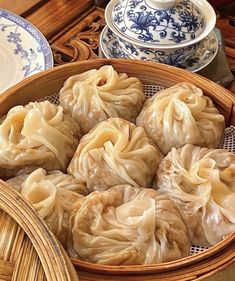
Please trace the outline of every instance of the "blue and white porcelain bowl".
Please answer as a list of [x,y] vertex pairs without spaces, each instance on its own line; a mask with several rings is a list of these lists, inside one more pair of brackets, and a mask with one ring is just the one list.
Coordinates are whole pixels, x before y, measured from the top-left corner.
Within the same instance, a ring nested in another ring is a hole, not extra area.
[[133,59],[154,61],[175,66],[180,66],[194,54],[203,39],[205,39],[212,31],[215,26],[216,20],[216,15],[211,5],[205,0],[111,0],[105,11],[105,17],[109,30],[110,36],[114,35],[118,41],[119,47],[123,48],[123,53],[130,54]]
[[[120,38],[116,35],[106,26],[103,31],[100,38],[105,40],[107,42],[114,39],[118,42],[119,48],[123,49],[123,53],[131,55],[132,59],[142,60],[153,61],[179,67],[195,53],[200,42],[181,48],[166,49],[150,48],[142,47],[135,45]],[[99,44],[102,46],[102,42]]]
[[205,0],[111,0],[105,11],[105,19],[109,28],[114,32],[114,34],[125,41],[138,46],[147,48],[164,49],[183,48],[194,44],[201,41],[203,39],[213,30],[216,22],[216,15],[211,5]]
[[124,43],[127,46],[123,47],[123,41],[121,44],[122,39],[117,38],[115,34],[106,26],[103,30],[100,37],[100,49],[106,58],[121,58],[143,60],[148,60],[163,63],[180,67],[192,72],[197,72],[207,66],[215,57],[218,51],[219,43],[215,33],[211,32],[207,37],[200,42],[193,52],[190,57],[185,57],[184,51],[176,51],[173,55],[169,56],[163,56],[161,52],[157,50],[154,53],[153,48],[150,52],[140,47],[136,49],[129,43]]
[[[126,41],[121,38],[120,38],[116,37],[119,41],[120,46],[121,46],[126,53],[131,53],[133,57],[134,58],[138,60],[144,60],[153,61],[170,65],[175,66],[179,66],[191,57],[195,52],[200,42],[195,43],[191,45],[185,47],[179,48],[166,49],[162,48],[150,48],[142,47],[138,46]],[[108,28],[107,33],[113,34],[111,30],[109,29]]]

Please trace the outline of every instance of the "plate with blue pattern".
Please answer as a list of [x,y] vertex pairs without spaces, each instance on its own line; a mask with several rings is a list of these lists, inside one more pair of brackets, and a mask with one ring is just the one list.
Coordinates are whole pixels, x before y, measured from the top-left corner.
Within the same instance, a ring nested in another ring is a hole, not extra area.
[[[206,38],[201,41],[194,54],[190,58],[185,60],[180,57],[185,55],[179,53],[178,57],[176,55],[170,60],[166,60],[169,61],[176,66],[187,70],[193,72],[197,72],[207,66],[211,62],[212,62],[216,55],[218,51],[219,44],[215,32],[211,32]],[[117,58],[136,59],[149,60],[145,56],[141,54],[137,51],[132,48],[124,48],[122,43],[119,41],[123,39],[117,38],[115,34],[106,26],[103,30],[100,36],[100,48],[105,58]],[[160,62],[158,58],[156,59],[152,59],[151,61],[159,62],[161,63],[165,60],[162,59]]]
[[2,93],[9,88],[25,78],[37,73],[53,67],[53,56],[49,44],[41,32],[30,23],[21,17],[9,11],[0,8],[0,84],[0,93]]

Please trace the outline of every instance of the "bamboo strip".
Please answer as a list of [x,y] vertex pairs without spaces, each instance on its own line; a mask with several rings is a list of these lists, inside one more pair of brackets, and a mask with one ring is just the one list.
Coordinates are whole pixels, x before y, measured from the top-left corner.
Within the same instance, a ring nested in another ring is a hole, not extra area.
[[19,226],[11,217],[1,210],[0,211],[0,230],[1,228],[0,235],[0,259],[5,261],[14,262],[15,262],[19,254],[23,240],[24,236],[24,232]]
[[1,260],[0,261],[0,280],[3,281],[11,281],[11,277],[13,273],[14,267],[14,263],[9,262]]
[[4,182],[0,180],[0,208],[9,214],[11,214],[12,218],[19,224],[26,233],[31,241],[36,250],[42,264],[46,277],[48,281],[72,281],[70,280],[78,281],[77,277],[73,276],[71,278],[69,271],[68,271],[66,262],[58,244],[55,239],[53,235],[44,222],[38,215],[34,209],[12,188]]
[[206,281],[217,281],[215,280],[222,281],[235,280],[234,276],[235,260],[235,259],[234,259],[220,267],[215,269],[216,270],[211,271],[207,274],[203,276],[201,276],[194,280],[201,281],[202,281],[206,279]]
[[35,250],[31,242],[28,238],[26,238],[21,249],[21,251],[18,259],[16,263],[11,281],[19,281],[17,280],[24,281],[43,281],[44,276],[41,263],[36,251]]

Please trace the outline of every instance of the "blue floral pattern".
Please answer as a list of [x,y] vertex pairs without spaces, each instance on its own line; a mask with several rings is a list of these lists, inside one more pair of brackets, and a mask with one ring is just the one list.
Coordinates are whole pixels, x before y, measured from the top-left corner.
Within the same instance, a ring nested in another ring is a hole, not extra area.
[[138,43],[144,42],[145,43],[155,43],[164,45],[175,44],[188,41],[193,39],[203,31],[205,24],[203,17],[198,9],[188,0],[178,0],[175,7],[169,10],[159,10],[149,6],[148,5],[146,0],[129,0],[125,1],[119,0],[113,10],[113,22],[115,27],[118,31],[122,32],[128,37]]
[[8,38],[7,41],[9,42],[13,42],[15,44],[19,43],[17,42],[22,42],[22,40],[20,38],[20,33],[17,33],[16,31],[14,32],[10,32],[10,34],[6,37]]
[[[23,76],[27,77],[34,73],[53,67],[53,57],[49,46],[47,42],[43,36],[29,23],[23,19],[14,14],[4,10],[0,9],[0,36],[6,37],[6,41],[13,45],[13,50],[14,54],[21,60],[23,65],[21,70],[23,71]],[[35,47],[26,48],[22,38],[22,32],[28,32],[33,37],[32,39],[37,41],[37,46],[31,45]],[[43,54],[44,60],[43,65],[38,59],[39,53]]]
[[137,47],[132,44],[121,39],[116,37],[114,33],[108,28],[106,27],[102,33],[100,40],[100,44],[102,51],[107,58],[122,58],[131,59],[148,60],[166,64],[175,66],[186,69],[193,72],[198,69],[202,68],[210,62],[215,56],[217,52],[218,48],[218,44],[215,38],[215,34],[213,32],[201,42],[200,41],[200,45],[196,44],[192,46],[181,48],[175,51],[170,52],[166,52],[162,50],[152,49],[147,48],[143,47]]

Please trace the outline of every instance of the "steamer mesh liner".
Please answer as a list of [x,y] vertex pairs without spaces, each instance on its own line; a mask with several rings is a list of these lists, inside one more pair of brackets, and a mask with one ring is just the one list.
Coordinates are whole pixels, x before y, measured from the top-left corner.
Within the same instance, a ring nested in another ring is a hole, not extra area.
[[[221,144],[221,148],[223,148],[235,153],[235,147],[234,143],[235,137],[235,127],[233,126],[231,126],[225,129],[224,138]],[[144,92],[146,97],[148,98],[155,94],[157,92],[164,89],[165,88],[161,86],[149,85],[144,85]],[[59,104],[59,96],[57,93],[49,96],[47,96],[39,100],[37,101],[43,101],[48,100],[53,103],[57,105]],[[209,248],[205,247],[207,246],[193,245],[192,244],[190,251],[190,255],[192,255],[203,251]]]

